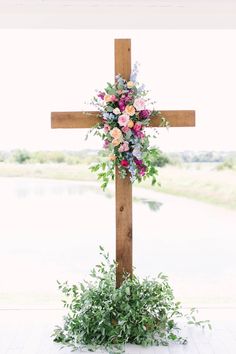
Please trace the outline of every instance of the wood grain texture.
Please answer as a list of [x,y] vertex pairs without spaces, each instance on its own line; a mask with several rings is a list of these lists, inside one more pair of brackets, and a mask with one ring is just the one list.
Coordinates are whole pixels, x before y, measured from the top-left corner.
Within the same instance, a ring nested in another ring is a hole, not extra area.
[[[99,117],[99,113],[95,111],[89,111],[85,112],[51,112],[51,126],[53,129],[72,128],[92,128],[97,124],[101,122],[101,118]],[[161,116],[163,116],[169,123],[171,127],[191,127],[195,126],[195,111],[189,110],[165,110],[160,112],[157,116],[152,117],[150,124],[150,127],[159,127],[161,123]]]
[[116,75],[120,74],[124,79],[128,81],[130,79],[131,69],[131,39],[115,39],[115,75]]
[[116,181],[115,185],[116,195],[116,260],[118,264],[116,276],[116,286],[118,287],[122,284],[123,274],[124,272],[128,273],[132,275],[132,216],[132,185],[128,176],[124,180],[119,176],[117,167],[116,169]]
[[80,111],[76,112],[52,112],[51,115],[51,128],[55,129],[76,128],[91,128],[95,126],[97,124],[101,122],[101,118],[99,116],[99,112],[93,111],[88,111],[86,112]]
[[[116,180],[115,184],[116,202],[116,260],[118,264],[116,274],[116,286],[119,287],[122,283],[123,273],[126,272],[132,275],[132,200],[132,187],[129,174],[125,179],[121,179],[118,172],[118,168],[116,168]],[[129,80],[131,72],[131,39],[115,39],[115,75],[120,74],[127,80]]]
[[159,127],[161,123],[161,117],[164,117],[171,127],[194,127],[195,125],[195,111],[193,110],[163,110],[159,112],[161,113],[154,116],[152,117],[150,123],[150,127]]

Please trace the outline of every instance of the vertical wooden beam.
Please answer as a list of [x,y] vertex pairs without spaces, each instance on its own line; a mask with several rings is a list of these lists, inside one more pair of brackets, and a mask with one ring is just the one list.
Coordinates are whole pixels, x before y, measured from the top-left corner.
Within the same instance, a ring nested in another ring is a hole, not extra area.
[[[123,276],[123,272],[126,272],[132,275],[132,200],[132,185],[128,175],[125,179],[121,179],[118,173],[118,168],[116,168],[116,243],[116,260],[118,264],[116,275],[116,285],[118,288],[122,284]],[[120,74],[127,80],[130,80],[131,68],[131,39],[115,39],[115,75]]]

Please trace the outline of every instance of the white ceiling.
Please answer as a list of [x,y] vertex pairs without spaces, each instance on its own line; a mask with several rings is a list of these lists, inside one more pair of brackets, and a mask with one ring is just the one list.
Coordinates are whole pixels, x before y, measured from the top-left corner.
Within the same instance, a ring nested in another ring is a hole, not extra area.
[[203,29],[208,28],[229,29],[236,28],[236,0],[144,0],[0,0],[0,28],[92,28],[90,29],[98,28],[102,29],[111,28],[128,29],[189,28]]

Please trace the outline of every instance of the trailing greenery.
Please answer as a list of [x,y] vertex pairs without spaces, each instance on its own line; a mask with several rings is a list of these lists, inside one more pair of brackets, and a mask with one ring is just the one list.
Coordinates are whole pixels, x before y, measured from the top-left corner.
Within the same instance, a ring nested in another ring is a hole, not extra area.
[[109,260],[109,255],[104,253],[103,247],[100,247],[104,261],[95,267],[91,272],[92,281],[70,286],[67,282],[63,283],[59,283],[59,287],[64,295],[64,306],[68,309],[68,313],[64,320],[64,324],[62,328],[57,326],[53,334],[54,341],[76,349],[85,347],[92,351],[102,347],[112,353],[120,353],[124,352],[124,346],[127,342],[145,346],[154,345],[167,345],[171,342],[177,342],[183,344],[187,342],[186,338],[181,337],[177,322],[177,319],[184,318],[189,324],[193,324],[199,326],[210,325],[209,321],[197,321],[194,315],[195,309],[192,309],[188,315],[184,315],[182,311],[180,302],[175,301],[173,293],[166,276],[161,273],[154,279],[147,279],[141,280],[135,276],[132,277],[124,276],[124,281],[119,289],[115,287],[115,279],[116,263]]

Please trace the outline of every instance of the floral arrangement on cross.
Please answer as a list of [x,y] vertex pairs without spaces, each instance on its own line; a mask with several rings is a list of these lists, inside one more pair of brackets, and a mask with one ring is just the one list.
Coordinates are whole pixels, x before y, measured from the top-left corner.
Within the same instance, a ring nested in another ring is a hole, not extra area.
[[[140,182],[149,177],[152,179],[152,184],[157,183],[158,170],[155,163],[160,151],[155,147],[150,146],[150,136],[144,129],[150,125],[151,117],[157,113],[157,111],[148,109],[148,105],[153,104],[147,96],[148,94],[143,85],[140,86],[136,80],[137,72],[137,66],[136,64],[128,82],[120,75],[116,75],[114,84],[108,83],[104,91],[99,91],[92,101],[92,103],[99,112],[102,118],[101,122],[90,130],[95,130],[94,135],[99,135],[103,140],[103,146],[106,151],[107,159],[91,167],[92,172],[98,172],[98,179],[102,180],[102,189],[106,188],[110,179],[114,180],[114,167],[117,166],[121,178],[125,178],[129,174],[131,182]],[[162,125],[168,125],[162,116]]]

